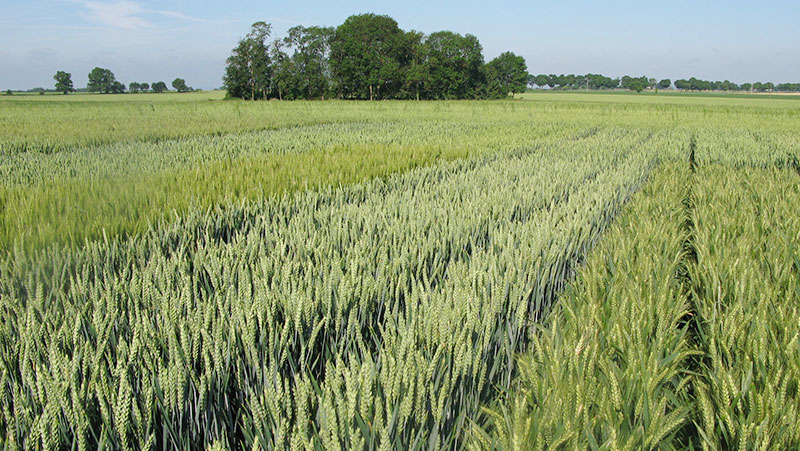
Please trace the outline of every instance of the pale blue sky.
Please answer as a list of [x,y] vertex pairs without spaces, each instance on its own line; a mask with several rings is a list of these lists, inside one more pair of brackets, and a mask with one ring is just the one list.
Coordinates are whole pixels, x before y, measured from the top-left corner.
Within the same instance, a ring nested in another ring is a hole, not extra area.
[[767,2],[731,0],[727,1],[677,0],[669,2],[615,1],[471,1],[443,2],[412,0],[389,2],[345,1],[252,1],[206,2],[183,0],[0,0],[0,89],[24,89],[38,86],[53,87],[52,75],[58,70],[71,71],[76,87],[85,87],[88,72],[95,66],[110,68],[121,82],[171,80],[180,75],[190,86],[207,89],[220,86],[226,57],[253,21],[270,21],[277,36],[293,25],[339,25],[348,15],[369,12],[392,15],[404,30],[413,29],[428,33],[444,29],[476,35],[482,42],[487,60],[508,49],[525,57],[531,73],[601,73],[612,76],[628,74],[673,79],[694,76],[713,80],[800,82],[800,0],[783,0]]

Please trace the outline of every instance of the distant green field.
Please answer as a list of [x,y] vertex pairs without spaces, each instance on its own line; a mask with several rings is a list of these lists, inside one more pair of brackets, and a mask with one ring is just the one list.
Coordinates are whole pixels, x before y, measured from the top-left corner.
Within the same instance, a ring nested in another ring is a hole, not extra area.
[[185,94],[0,96],[0,449],[756,449],[800,449],[800,332],[796,324],[800,294],[800,126],[800,103],[795,98],[690,94],[536,92],[501,101],[257,102],[223,100],[221,91]]
[[[439,159],[451,159],[525,147],[554,134],[556,140],[609,130],[630,130],[669,134],[683,146],[690,132],[704,136],[702,147],[711,140],[724,142],[730,158],[739,158],[755,137],[780,144],[792,139],[788,132],[800,117],[800,103],[766,100],[553,93],[525,95],[524,100],[491,101],[413,102],[394,101],[380,102],[260,102],[209,100],[208,93],[173,94],[111,95],[74,96],[72,101],[1,101],[0,122],[0,197],[4,206],[0,231],[0,244],[7,247],[20,240],[35,248],[53,241],[76,243],[105,234],[137,234],[164,217],[210,207],[226,200],[241,200],[286,192],[289,186],[324,186],[432,163]],[[325,155],[358,165],[358,152],[383,161],[374,169],[356,169],[347,178],[323,168],[326,176],[312,175]],[[266,164],[275,165],[271,174],[253,168]]]

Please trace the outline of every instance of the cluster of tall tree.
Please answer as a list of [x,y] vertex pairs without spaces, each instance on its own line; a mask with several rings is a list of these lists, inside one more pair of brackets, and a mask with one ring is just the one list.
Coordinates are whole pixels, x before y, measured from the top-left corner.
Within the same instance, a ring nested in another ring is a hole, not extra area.
[[393,18],[381,15],[363,14],[351,16],[337,27],[296,26],[290,29],[286,36],[269,42],[271,25],[262,21],[253,24],[251,31],[240,41],[228,59],[224,79],[224,86],[230,96],[253,100],[260,99],[322,99],[335,97],[345,99],[443,99],[502,98],[513,92],[524,92],[528,76],[524,59],[508,51],[486,64],[479,41],[474,35],[442,31],[428,35],[415,31],[404,32]]
[[87,87],[89,92],[110,93],[122,93],[126,91],[126,86],[120,82],[116,80],[115,76],[111,70],[99,67],[95,67],[89,74]]

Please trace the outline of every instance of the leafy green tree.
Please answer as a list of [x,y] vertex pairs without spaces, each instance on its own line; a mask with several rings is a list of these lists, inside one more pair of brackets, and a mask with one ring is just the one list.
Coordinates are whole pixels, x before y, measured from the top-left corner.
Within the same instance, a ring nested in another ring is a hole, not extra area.
[[559,88],[560,89],[567,89],[571,88],[574,80],[574,75],[566,75],[562,74],[555,77],[555,81]]
[[296,77],[293,59],[288,55],[284,49],[286,46],[285,42],[281,40],[275,40],[270,47],[269,51],[272,64],[272,87],[273,95],[276,95],[279,100],[295,98],[294,96],[299,94],[299,89],[296,89]]
[[74,92],[74,87],[71,78],[71,74],[64,71],[58,71],[54,76],[54,80],[56,81],[55,86],[56,91],[61,92],[66,95],[70,92]]
[[[443,99],[453,99],[474,98],[483,83],[482,67],[484,63],[481,44],[476,37],[470,34],[462,35],[448,31],[440,31],[432,34],[426,39],[425,44],[427,48],[427,58],[430,74],[430,98]],[[527,72],[525,76],[527,82]]]
[[157,93],[161,93],[167,91],[168,91],[168,89],[166,83],[162,81],[158,81],[160,82],[153,82],[151,86],[153,92]]
[[503,97],[502,88],[499,81],[500,79],[495,67],[488,64],[484,64],[481,69],[482,82],[477,97],[487,99],[498,99]]
[[796,92],[800,91],[800,83],[779,83],[775,88],[776,91],[785,92]]
[[428,93],[432,82],[431,78],[428,47],[424,41],[424,34],[416,31],[411,31],[406,34],[410,51],[410,57],[409,64],[405,71],[405,78],[404,89],[406,98],[412,98],[419,100],[423,97],[427,98]]
[[131,82],[128,87],[129,88],[129,92],[133,93],[137,93],[141,90],[141,86],[139,83],[135,82]]
[[14,95],[13,94],[12,92],[11,89],[7,89],[6,94],[8,96]]
[[96,67],[89,73],[88,77],[89,81],[87,87],[89,92],[111,93],[116,81],[114,74],[108,69]]
[[663,79],[659,81],[657,86],[658,86],[659,89],[669,89],[672,84],[671,80],[669,79]]
[[346,98],[369,99],[391,98],[395,96],[401,88],[404,80],[403,67],[407,65],[410,56],[409,41],[394,19],[373,14],[363,14],[348,17],[337,29],[331,41],[331,69],[341,96]]
[[544,74],[540,74],[535,76],[534,82],[537,86],[542,87],[551,85],[550,84],[550,77]]
[[144,82],[139,84],[139,87],[142,92],[146,92],[150,89],[150,85],[148,83]]
[[688,81],[688,85],[690,90],[697,91],[712,90],[714,86],[712,82],[695,78],[696,77],[691,77]]
[[172,86],[176,91],[181,92],[188,92],[192,91],[192,88],[187,86],[185,80],[181,78],[177,78],[172,82]]
[[627,89],[638,92],[642,92],[649,84],[649,80],[646,76],[638,77],[631,77],[626,75],[622,77],[620,84],[621,88]]
[[282,43],[294,49],[294,53],[291,57],[291,66],[294,72],[296,97],[308,99],[323,98],[330,93],[330,45],[335,30],[331,27],[309,27],[297,26],[289,29]]
[[524,92],[527,80],[527,66],[523,57],[516,55],[511,52],[504,52],[486,65],[491,69],[487,74],[487,82],[492,86],[492,90],[498,90],[494,93],[500,97],[507,97],[509,93],[519,93]]
[[751,91],[753,85],[750,83],[743,83],[740,87],[741,90],[744,91]]
[[620,83],[620,80],[612,78],[598,74],[593,74],[589,73],[591,74],[587,74],[583,77],[587,81],[588,89],[614,89],[618,87]]
[[232,51],[231,55],[228,59],[225,73],[223,77],[224,85],[230,96],[254,100],[267,98],[272,88],[272,69],[270,64],[269,47],[267,40],[271,33],[271,24],[261,21],[253,24],[250,31],[238,44]]
[[115,81],[112,85],[110,89],[110,92],[116,94],[121,94],[125,92],[126,90],[126,85],[118,81]]

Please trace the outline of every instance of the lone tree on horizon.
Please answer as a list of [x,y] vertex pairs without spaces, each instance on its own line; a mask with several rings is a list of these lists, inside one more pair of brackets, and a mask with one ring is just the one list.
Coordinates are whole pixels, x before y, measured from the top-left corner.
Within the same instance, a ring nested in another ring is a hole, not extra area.
[[172,83],[172,87],[178,92],[188,92],[192,91],[192,88],[187,86],[185,80],[181,78],[176,78]]
[[114,74],[108,69],[97,67],[95,67],[88,76],[89,81],[87,87],[89,92],[97,92],[108,93],[114,91],[116,80]]
[[53,77],[56,82],[55,87],[56,91],[61,92],[66,95],[70,92],[75,91],[71,78],[71,74],[64,71],[58,71]]
[[157,93],[161,93],[168,90],[166,83],[162,81],[157,81],[159,82],[153,82],[151,86],[150,86],[153,92]]

